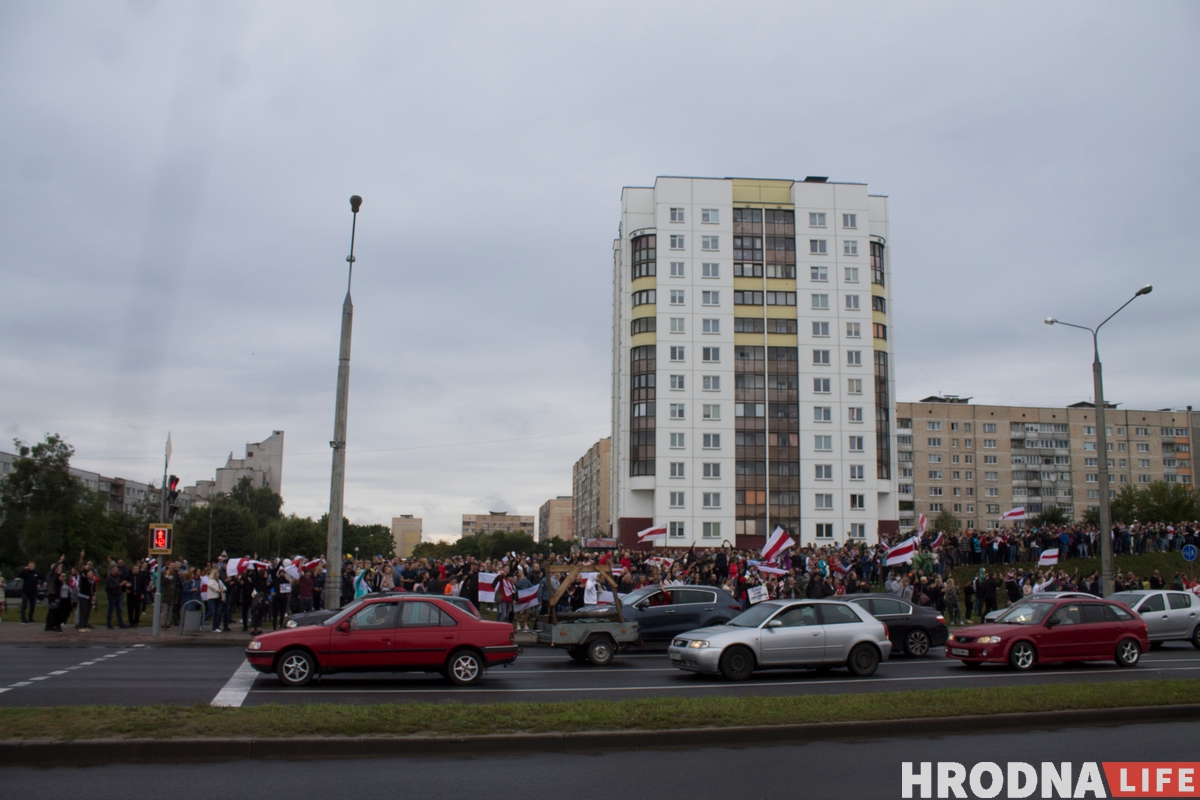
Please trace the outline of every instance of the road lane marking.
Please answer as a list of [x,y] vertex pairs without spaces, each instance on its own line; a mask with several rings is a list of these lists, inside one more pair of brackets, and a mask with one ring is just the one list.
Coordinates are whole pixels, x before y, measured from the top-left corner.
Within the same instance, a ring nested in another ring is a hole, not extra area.
[[0,688],[0,693],[4,693],[5,692],[10,691],[10,688],[6,688]]
[[22,681],[11,684],[9,688],[20,687],[32,685],[29,681]]
[[79,666],[88,666],[93,665],[97,662],[93,661],[87,661],[79,663]]
[[60,675],[67,674],[67,670],[56,670],[58,671],[53,671],[48,674],[52,675]]
[[39,676],[31,678],[30,681],[41,681],[49,679],[50,675],[46,675],[44,676]]
[[258,675],[257,670],[247,662],[241,664],[211,702],[212,707],[240,707],[251,689]]

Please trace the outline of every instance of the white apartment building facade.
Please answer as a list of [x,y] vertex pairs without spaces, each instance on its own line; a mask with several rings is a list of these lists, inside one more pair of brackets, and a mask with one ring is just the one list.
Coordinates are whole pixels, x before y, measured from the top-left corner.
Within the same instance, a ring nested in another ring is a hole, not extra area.
[[891,344],[887,198],[869,195],[866,186],[809,178],[804,181],[658,177],[653,187],[623,188],[620,236],[614,244],[611,518],[622,544],[634,544],[637,531],[652,524],[668,526],[667,546],[757,546],[779,524],[805,544],[875,540],[898,529],[895,477],[894,412],[895,385]]

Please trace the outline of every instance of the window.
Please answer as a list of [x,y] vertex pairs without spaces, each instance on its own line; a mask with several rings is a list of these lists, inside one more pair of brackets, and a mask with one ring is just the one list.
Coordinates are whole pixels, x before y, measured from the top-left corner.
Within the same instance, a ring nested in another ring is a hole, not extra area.
[[685,277],[685,271],[684,262],[674,262],[670,262],[670,276],[680,278]]
[[817,255],[825,255],[827,252],[827,244],[826,240],[815,240],[810,240],[810,254]]
[[817,493],[815,496],[815,508],[819,510],[831,510],[834,508],[833,501],[833,494]]
[[942,423],[939,421],[927,421],[926,426],[927,431],[940,431],[942,428]]
[[765,404],[759,403],[735,403],[735,417],[765,417]]
[[983,447],[986,449],[995,449],[997,446],[997,440],[991,439],[984,439],[983,442]]
[[683,208],[676,208],[672,207],[670,210],[670,221],[681,223],[685,221],[685,213]]
[[702,495],[702,502],[703,508],[710,509],[719,509],[721,506],[721,496],[720,492],[704,492]]
[[819,212],[809,212],[809,227],[826,227],[826,214]]
[[825,266],[812,266],[810,269],[810,277],[813,282],[828,282],[828,268]]
[[866,535],[866,525],[863,523],[850,523],[850,530],[849,534],[850,538],[859,539],[865,539]]
[[811,294],[811,308],[815,310],[829,310],[829,294]]
[[845,273],[845,283],[859,283],[859,271],[857,267],[846,267],[844,271]]
[[702,361],[708,363],[715,363],[720,361],[720,347],[704,347],[702,350]]
[[683,250],[685,246],[685,240],[683,235],[670,235],[669,239],[670,245],[670,249],[675,250]]
[[881,323],[873,323],[872,326],[873,338],[886,341],[887,339],[887,326]]
[[831,452],[833,448],[832,445],[832,436],[824,435],[816,435],[814,438],[814,450],[821,452]]
[[703,522],[703,537],[706,538],[719,539],[721,536],[721,522]]
[[1135,435],[1140,436],[1149,436],[1149,428],[1135,428]]
[[685,419],[685,404],[678,403],[676,404],[670,404],[670,419]]
[[930,487],[929,491],[930,497],[939,497],[943,495],[943,487]]
[[832,408],[823,406],[814,406],[814,422],[832,422]]
[[928,454],[928,459],[929,463],[942,463],[943,458],[941,454],[934,454],[930,453],[932,454]]
[[721,434],[704,433],[703,436],[703,449],[720,449],[721,446],[720,441]]
[[656,317],[642,317],[631,320],[631,335],[636,335],[640,333],[656,331]]
[[865,510],[866,506],[864,494],[850,494],[849,498],[850,500],[850,510]]
[[927,437],[927,446],[932,447],[942,447],[942,441],[941,437]]
[[856,350],[847,351],[847,366],[861,366],[862,364],[861,351]]
[[857,229],[856,219],[857,221],[857,214],[843,214],[843,228],[852,229]]
[[812,336],[820,338],[829,338],[829,322],[818,322],[814,321],[812,324]]
[[849,479],[852,481],[859,481],[864,480],[864,465],[850,465],[849,470]]
[[778,292],[768,291],[766,294],[766,305],[791,306],[796,306],[796,292]]
[[706,391],[720,391],[720,376],[714,375],[704,375],[702,378],[702,388]]
[[813,365],[830,365],[830,350],[813,349]]
[[720,420],[720,404],[702,404],[702,418],[706,420]]
[[860,309],[859,299],[859,295],[853,294],[845,296],[845,304],[846,310],[856,311]]
[[673,521],[668,523],[668,533],[670,538],[683,538],[685,535],[685,523],[681,521],[677,522]]
[[848,394],[859,395],[863,394],[862,383],[862,378],[848,378],[848,384],[847,388]]
[[713,263],[707,262],[702,264],[702,278],[719,278],[719,263]]
[[849,256],[858,256],[857,244],[857,240],[846,240],[843,242],[844,248],[844,255]]
[[999,497],[999,489],[990,487],[985,490],[986,497]]
[[719,291],[713,290],[702,292],[702,306],[719,306],[720,302],[719,295]]
[[[1138,476],[1139,483],[1147,484],[1151,483],[1152,479],[1150,475],[1142,474]],[[1112,476],[1110,474],[1110,481]]]
[[681,362],[685,360],[685,346],[670,346],[670,361],[675,362]]
[[681,334],[685,332],[685,322],[684,318],[670,318],[670,333],[677,333]]
[[703,463],[703,478],[720,478],[720,462],[712,462],[710,463]]
[[669,466],[670,470],[670,477],[680,479],[685,478],[685,462],[670,462]]
[[684,508],[685,504],[685,492],[669,492],[669,507],[674,508]]
[[861,338],[861,323],[855,322],[846,322],[846,334],[847,338]]
[[673,390],[681,390],[685,389],[685,375],[672,375],[670,375],[670,388]]
[[942,470],[929,470],[928,475],[930,480],[942,480]]
[[719,209],[709,208],[705,208],[701,210],[702,216],[701,223],[708,224],[719,224]]
[[816,532],[816,538],[821,539],[833,539],[833,525],[830,523],[817,523],[815,528]]
[[684,305],[685,301],[685,290],[679,289],[672,289],[670,292],[670,305]]
[[763,299],[764,293],[760,291],[734,291],[734,305],[763,305]]
[[[1151,464],[1150,459],[1138,459],[1138,468],[1150,468]],[[1094,459],[1088,459],[1090,460],[1094,462]]]
[[864,436],[849,436],[849,452],[864,452]]
[[719,334],[720,332],[719,327],[720,319],[714,319],[706,318],[702,320],[702,331],[706,334]]
[[701,249],[705,251],[715,251],[719,250],[719,236],[702,236],[702,244]]
[[814,378],[813,383],[814,387],[813,392],[819,394],[829,394],[831,391],[831,379],[827,378]]
[[996,433],[996,423],[983,423],[983,433]]
[[1137,443],[1137,453],[1150,453],[1150,445],[1147,443]]
[[632,293],[632,305],[636,307],[640,305],[656,303],[656,291],[652,289]]
[[871,302],[872,310],[877,312],[886,313],[886,299],[876,295],[871,295]]
[[863,422],[863,408],[859,407],[848,407],[848,421],[852,423],[859,423]]
[[823,481],[824,480],[832,480],[832,476],[833,466],[830,464],[815,464],[815,480]]
[[681,432],[672,432],[670,435],[670,449],[681,449],[685,447],[685,434]]
[[998,472],[984,472],[984,479],[988,481],[993,481],[998,480]]
[[931,513],[940,513],[943,509],[943,503],[929,503],[929,509]]

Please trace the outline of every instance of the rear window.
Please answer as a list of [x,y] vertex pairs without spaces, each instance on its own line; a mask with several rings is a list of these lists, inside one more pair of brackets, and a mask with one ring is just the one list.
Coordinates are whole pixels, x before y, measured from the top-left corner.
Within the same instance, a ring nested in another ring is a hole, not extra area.
[[839,624],[858,623],[862,621],[850,605],[838,603],[831,603],[819,605],[824,624]]
[[409,601],[402,604],[401,625],[405,627],[431,627],[452,626],[457,624],[450,615],[444,612],[432,603],[419,601]]
[[1087,603],[1082,605],[1083,619],[1084,623],[1103,623],[1106,619],[1103,604]]
[[1192,604],[1191,597],[1184,593],[1170,593],[1167,595],[1169,603],[1171,609],[1183,609],[1190,608]]
[[693,589],[683,589],[673,591],[674,603],[679,604],[713,604],[716,600],[715,593],[709,591]]
[[877,615],[888,615],[903,614],[908,612],[908,607],[902,602],[898,600],[881,598],[872,598],[873,613]]

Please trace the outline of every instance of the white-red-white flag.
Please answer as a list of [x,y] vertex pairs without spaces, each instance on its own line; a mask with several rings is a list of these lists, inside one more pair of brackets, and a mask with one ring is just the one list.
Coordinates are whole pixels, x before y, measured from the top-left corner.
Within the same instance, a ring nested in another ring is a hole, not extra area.
[[931,543],[930,547],[935,550],[942,546],[944,539],[944,531],[939,531],[933,542]]
[[886,558],[886,565],[889,566],[906,563],[912,561],[917,551],[918,541],[917,537],[910,537],[891,548],[887,551]]
[[762,551],[762,560],[769,562],[773,562],[785,551],[797,543],[781,526],[777,526],[768,539]]
[[840,577],[845,577],[849,570],[841,561],[840,559],[834,559],[831,564],[831,568],[835,576]]
[[784,575],[789,574],[787,570],[781,568],[768,566],[761,564],[757,564],[753,567],[758,571],[762,573],[774,575]]
[[648,528],[638,532],[637,537],[639,543],[667,538],[667,526],[661,525]]
[[922,513],[919,517],[917,528],[917,532],[919,535],[923,535],[927,528],[928,522],[926,516]]
[[1001,516],[1001,521],[1014,520],[1026,520],[1026,511],[1024,506],[1020,507],[1015,507]]
[[526,588],[517,590],[516,600],[514,606],[514,610],[518,612],[538,606],[538,595],[539,585],[534,585]]
[[1039,557],[1038,566],[1046,566],[1057,565],[1059,561],[1059,548],[1054,548],[1043,551]]
[[479,589],[478,598],[480,603],[495,603],[495,586],[498,575],[497,573],[483,572],[479,572]]

